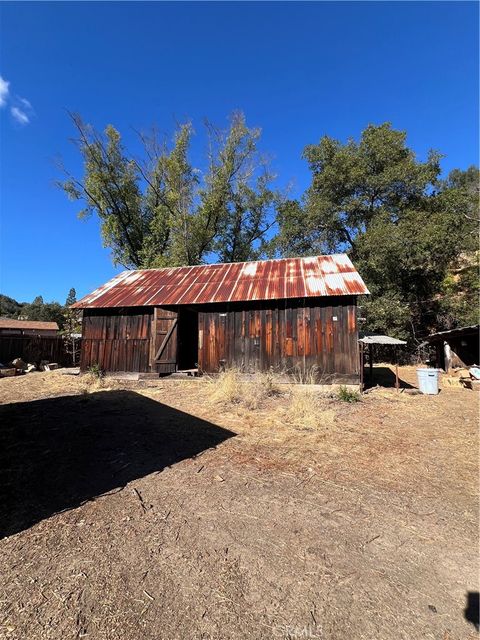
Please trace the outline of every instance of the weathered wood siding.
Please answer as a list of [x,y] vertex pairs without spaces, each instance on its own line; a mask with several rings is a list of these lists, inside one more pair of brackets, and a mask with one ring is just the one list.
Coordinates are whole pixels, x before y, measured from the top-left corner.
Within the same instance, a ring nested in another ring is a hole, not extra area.
[[126,309],[85,310],[82,325],[82,344],[80,366],[83,371],[93,365],[97,364],[106,371],[121,371],[148,372],[150,365],[150,349],[153,308],[132,308]]
[[156,371],[160,374],[174,373],[177,369],[177,354],[178,350],[177,346],[177,329],[178,315],[177,311],[159,307],[155,307],[152,326],[152,336],[153,336],[150,355],[151,371]]
[[[241,303],[215,304],[189,307],[190,311],[198,314],[198,361],[200,369],[206,372],[216,372],[227,366],[236,366],[247,372],[273,370],[279,372],[302,372],[308,374],[316,370],[318,381],[330,382],[334,379],[355,382],[359,381],[359,359],[355,296],[341,296],[324,298]],[[95,364],[108,371],[124,371],[169,373],[178,370],[178,307],[162,308],[137,308],[84,310],[81,364],[82,371]],[[192,354],[192,361],[196,361],[196,354]]]
[[199,313],[199,365],[204,372],[216,372],[224,366],[236,365],[246,372],[272,369],[276,371],[292,372],[296,369],[307,373],[316,368],[318,379],[330,380],[334,379],[357,382],[359,378],[359,359],[356,311],[356,297],[341,297],[336,298],[302,299],[220,306],[205,308]]
[[9,362],[14,358],[21,357],[25,362],[38,364],[43,360],[47,360],[50,362],[55,362],[63,366],[72,366],[72,356],[66,353],[63,338],[57,335],[51,336],[14,336],[0,335],[0,362],[5,364]]

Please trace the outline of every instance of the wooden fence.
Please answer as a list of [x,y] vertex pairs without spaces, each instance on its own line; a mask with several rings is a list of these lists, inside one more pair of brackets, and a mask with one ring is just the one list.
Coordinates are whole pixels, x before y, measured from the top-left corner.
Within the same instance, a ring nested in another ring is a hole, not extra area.
[[15,358],[20,357],[27,363],[39,364],[41,360],[47,360],[50,362],[55,362],[62,366],[73,366],[71,354],[66,353],[62,336],[0,336],[0,363],[6,364]]

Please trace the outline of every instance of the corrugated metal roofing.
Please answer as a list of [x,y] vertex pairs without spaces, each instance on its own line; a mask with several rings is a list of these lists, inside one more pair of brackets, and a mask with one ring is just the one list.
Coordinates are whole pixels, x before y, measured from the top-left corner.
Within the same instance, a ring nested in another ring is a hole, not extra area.
[[250,262],[214,264],[184,267],[125,271],[77,302],[73,307],[80,308],[185,305],[210,303],[312,297],[369,294],[368,289],[346,254],[331,255]]
[[0,329],[10,329],[33,330],[53,330],[58,331],[59,328],[57,323],[48,321],[39,321],[21,320],[6,318],[0,318]]
[[385,335],[370,333],[360,332],[359,342],[366,344],[396,345],[404,345],[408,342],[396,338]]
[[478,334],[480,331],[480,325],[471,325],[469,326],[456,328],[456,329],[447,330],[434,333],[427,336],[420,346],[424,346],[429,343],[441,340],[446,340],[450,339],[474,334]]

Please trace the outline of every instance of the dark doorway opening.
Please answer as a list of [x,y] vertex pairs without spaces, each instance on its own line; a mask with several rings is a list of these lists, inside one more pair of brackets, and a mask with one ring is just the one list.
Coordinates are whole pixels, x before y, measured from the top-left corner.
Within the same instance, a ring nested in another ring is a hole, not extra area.
[[183,309],[178,311],[178,370],[188,370],[198,368],[198,312],[188,309]]

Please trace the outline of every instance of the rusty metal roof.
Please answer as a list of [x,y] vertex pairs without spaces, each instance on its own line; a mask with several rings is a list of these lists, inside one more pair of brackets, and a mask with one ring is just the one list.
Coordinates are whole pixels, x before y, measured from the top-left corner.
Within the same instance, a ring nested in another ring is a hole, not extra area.
[[185,305],[225,302],[369,294],[368,289],[346,254],[330,255],[299,258],[290,258],[252,262],[212,264],[195,266],[124,271],[72,306],[78,308]]
[[58,331],[59,329],[57,322],[43,321],[39,321],[21,320],[6,318],[0,318],[0,329],[7,329],[30,330],[45,330]]

